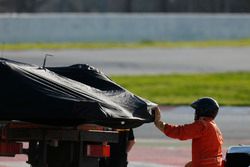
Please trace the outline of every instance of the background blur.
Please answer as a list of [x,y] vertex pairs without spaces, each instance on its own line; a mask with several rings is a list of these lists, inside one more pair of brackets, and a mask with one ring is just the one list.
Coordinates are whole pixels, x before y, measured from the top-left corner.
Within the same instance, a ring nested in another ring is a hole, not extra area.
[[[165,48],[157,47],[128,49],[120,48],[112,49],[108,48],[102,49],[70,49],[50,50],[42,49],[12,50],[5,49],[5,44],[32,43],[49,43],[84,42],[140,42],[149,43],[155,41],[171,42],[176,41],[237,40],[250,39],[250,0],[244,0],[0,0],[0,31],[1,57],[8,58],[28,63],[41,64],[45,53],[49,53],[57,56],[49,59],[47,64],[51,66],[70,65],[74,63],[88,63],[110,74],[123,74],[127,75],[142,74],[201,72],[250,71],[249,61],[250,49],[249,44],[244,47],[230,47],[186,48]],[[129,155],[130,167],[160,167],[169,165],[176,167],[182,167],[191,157],[190,141],[180,142],[167,138],[162,134],[151,124],[146,124],[141,127],[134,129],[137,143]],[[222,107],[221,112],[217,120],[225,136],[224,152],[229,145],[241,144],[250,144],[250,135],[249,131],[250,107]],[[180,124],[193,122],[193,110],[187,106],[161,106],[163,113],[163,119],[171,123]],[[16,160],[0,158],[0,167],[12,167],[17,166],[28,167],[25,163],[25,157],[17,157]]]
[[53,12],[129,12],[127,13],[134,12],[191,12],[214,13],[234,13],[238,12],[242,13],[246,12],[250,12],[250,0],[184,0],[122,0],[65,0],[0,0],[0,12],[14,12],[21,13],[26,12],[30,13]]

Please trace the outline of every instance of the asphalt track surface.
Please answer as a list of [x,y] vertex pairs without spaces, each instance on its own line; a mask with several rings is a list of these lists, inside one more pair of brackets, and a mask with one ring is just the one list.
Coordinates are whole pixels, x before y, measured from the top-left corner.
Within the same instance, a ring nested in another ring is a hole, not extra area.
[[[152,123],[148,123],[141,126],[141,127],[134,129],[135,135],[137,142],[129,154],[129,167],[179,167],[184,166],[185,163],[190,160],[191,156],[191,141],[180,141],[171,139],[165,136],[157,129],[156,129]],[[216,119],[216,121],[222,132],[224,137],[224,154],[229,146],[241,144],[250,145],[250,107],[221,107],[219,114]],[[194,112],[192,108],[187,106],[173,107],[169,107],[165,106],[161,107],[162,113],[162,119],[167,122],[173,124],[180,124],[191,123],[193,119]],[[24,163],[27,158],[24,156],[19,156],[15,158],[0,158],[0,167],[28,167],[28,165]]]
[[[208,48],[190,49],[186,48],[180,49],[108,49],[84,50],[43,50],[21,51],[2,51],[1,57],[33,64],[42,65],[44,56],[46,53],[55,55],[47,58],[47,66],[62,66],[82,63],[86,63],[98,68],[107,74],[145,74],[195,72],[215,72],[238,71],[250,71],[250,48]],[[178,141],[168,138],[161,133],[152,124],[147,124],[135,129],[135,135],[137,143],[129,154],[129,167],[182,167],[191,157],[190,141]],[[224,152],[231,145],[245,144],[250,145],[250,107],[223,107],[220,112],[216,120],[221,129],[225,139]],[[186,106],[174,107],[162,107],[163,119],[169,123],[178,124],[183,124],[192,122],[193,118],[193,112],[191,108]],[[25,162],[26,156],[19,156],[15,158],[0,158],[0,167],[29,167]]]
[[241,48],[197,48],[167,49],[152,48],[140,49],[106,49],[84,50],[42,50],[20,51],[1,51],[1,57],[39,65],[43,65],[43,59],[45,54],[50,54],[55,56],[47,58],[47,66],[60,66],[76,64],[88,64],[96,67],[107,74],[147,74],[166,73],[197,72],[214,72],[237,71],[250,71],[249,61],[250,63],[250,47],[243,47]]

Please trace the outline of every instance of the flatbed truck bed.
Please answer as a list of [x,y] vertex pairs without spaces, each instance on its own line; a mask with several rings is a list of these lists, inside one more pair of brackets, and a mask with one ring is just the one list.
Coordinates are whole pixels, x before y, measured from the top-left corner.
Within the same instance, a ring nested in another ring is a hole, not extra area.
[[[109,143],[118,143],[118,132],[106,129],[102,127],[93,125],[84,125],[79,128],[69,127],[57,127],[40,125],[28,123],[20,122],[5,122],[0,124],[0,156],[14,156],[17,154],[25,154],[29,157],[27,163],[31,165],[31,167],[100,167],[100,160],[102,159],[109,158],[110,154],[110,150]],[[23,142],[28,142],[28,148],[23,148]]]

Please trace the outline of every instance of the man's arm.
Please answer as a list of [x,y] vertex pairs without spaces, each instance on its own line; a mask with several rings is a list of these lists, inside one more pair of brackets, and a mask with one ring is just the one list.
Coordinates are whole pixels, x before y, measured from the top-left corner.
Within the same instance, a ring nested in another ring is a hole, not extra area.
[[136,141],[134,135],[133,129],[130,129],[128,133],[128,138],[127,147],[127,151],[126,149],[127,153],[131,150],[134,145]]
[[136,142],[135,139],[133,140],[129,140],[127,144],[127,153],[131,150],[135,143]]
[[159,107],[154,108],[153,110],[155,117],[154,123],[157,128],[164,133],[165,125],[166,123],[162,121],[161,120],[161,116]]
[[162,121],[161,122],[161,118],[160,109],[157,107],[153,109],[155,116],[155,120],[154,122],[156,127],[169,137],[181,140],[184,140],[196,138],[200,137],[204,132],[206,128],[206,124],[204,121],[200,120],[194,122],[190,124],[180,125],[174,125],[168,124]]

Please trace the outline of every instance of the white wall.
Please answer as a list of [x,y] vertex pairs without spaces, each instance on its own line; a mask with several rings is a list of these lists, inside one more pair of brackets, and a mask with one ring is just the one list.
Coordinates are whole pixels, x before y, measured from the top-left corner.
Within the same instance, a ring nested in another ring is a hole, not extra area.
[[69,42],[92,41],[160,41],[193,40],[205,40],[228,39],[250,38],[250,14],[168,14],[115,14],[109,13],[111,14],[19,14],[4,14],[0,15],[0,42],[10,43],[21,42]]

